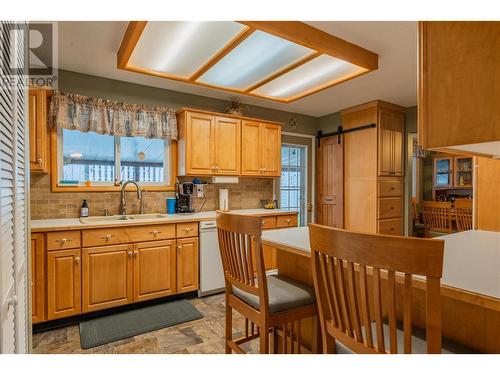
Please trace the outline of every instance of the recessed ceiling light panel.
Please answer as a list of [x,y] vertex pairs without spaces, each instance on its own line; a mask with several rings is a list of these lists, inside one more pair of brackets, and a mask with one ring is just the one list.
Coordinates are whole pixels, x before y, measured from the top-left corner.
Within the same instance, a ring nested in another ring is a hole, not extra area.
[[211,22],[173,21],[171,22],[148,22],[129,60],[128,65],[144,68],[153,71],[187,78],[191,76],[209,60],[248,27],[236,22]]
[[200,77],[197,81],[217,86],[228,87],[242,90],[260,81],[274,73],[315,52],[310,49],[270,34],[260,31],[256,31],[247,38]]
[[315,90],[320,87],[334,84],[345,80],[350,77],[360,74],[367,71],[366,69],[328,55],[322,55],[275,79],[256,89],[251,93],[273,98],[291,99],[298,95],[302,95],[311,90]]

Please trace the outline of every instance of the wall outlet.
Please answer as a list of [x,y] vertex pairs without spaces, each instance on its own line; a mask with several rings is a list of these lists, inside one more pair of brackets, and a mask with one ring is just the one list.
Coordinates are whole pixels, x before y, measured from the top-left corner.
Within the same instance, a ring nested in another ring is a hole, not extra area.
[[195,185],[196,197],[199,198],[203,198],[204,196],[204,185],[202,184],[197,184]]

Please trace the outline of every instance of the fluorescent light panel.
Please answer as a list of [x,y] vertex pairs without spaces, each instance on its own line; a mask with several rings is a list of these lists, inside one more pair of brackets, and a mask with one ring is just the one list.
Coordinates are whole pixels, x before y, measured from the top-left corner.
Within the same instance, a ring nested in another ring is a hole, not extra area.
[[315,51],[289,41],[261,31],[256,31],[247,38],[200,77],[197,81],[213,85],[238,89],[244,89],[251,86],[283,68],[292,64]]
[[191,22],[187,21],[170,21],[168,22],[148,22],[129,60],[128,65],[147,69],[157,72],[188,78],[192,75],[237,36],[248,27],[236,22],[224,21]]
[[253,94],[282,99],[290,99],[294,97],[308,92],[309,91],[327,84],[342,80],[354,74],[366,71],[366,69],[328,55],[322,55],[312,60],[252,91]]

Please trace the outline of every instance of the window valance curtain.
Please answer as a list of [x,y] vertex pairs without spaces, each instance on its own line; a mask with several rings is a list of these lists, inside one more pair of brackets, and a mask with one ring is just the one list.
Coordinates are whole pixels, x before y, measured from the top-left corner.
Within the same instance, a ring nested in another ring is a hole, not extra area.
[[175,111],[162,107],[151,107],[144,105],[123,103],[105,99],[89,97],[75,94],[67,94],[55,91],[52,97],[50,109],[50,122],[53,127],[118,136],[141,136],[147,138],[156,138],[168,140],[177,140],[177,127]]

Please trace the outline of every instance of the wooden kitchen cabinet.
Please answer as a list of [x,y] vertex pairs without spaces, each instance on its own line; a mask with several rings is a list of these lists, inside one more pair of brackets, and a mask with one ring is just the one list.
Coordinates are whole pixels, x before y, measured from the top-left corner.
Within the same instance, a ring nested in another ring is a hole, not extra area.
[[381,108],[379,112],[378,127],[379,127],[378,134],[379,139],[378,140],[379,149],[378,154],[378,168],[379,176],[404,176],[403,163],[404,151],[403,147],[404,127],[404,113],[400,111],[396,111],[389,109]]
[[82,253],[82,312],[89,312],[131,303],[133,301],[132,290],[132,264],[133,254],[132,245],[114,245],[108,246],[83,248]]
[[44,259],[45,255],[44,242],[44,235],[41,233],[36,233],[31,236],[31,290],[32,312],[32,322],[35,323],[43,322],[45,319],[45,264]]
[[68,250],[62,250],[47,252],[47,319],[51,320],[79,314],[81,311],[81,266],[80,249],[70,249]]
[[177,293],[181,293],[198,290],[198,238],[185,238],[177,240]]
[[[419,144],[425,148],[446,151],[447,147],[500,141],[500,130],[499,121],[500,117],[498,68],[500,64],[500,22],[426,21],[419,23],[419,60],[418,126]],[[455,151],[460,150],[459,146]]]
[[179,131],[179,140],[178,144],[179,162],[179,175],[240,175],[241,141],[241,120],[228,117],[218,116],[207,113],[201,113],[193,111],[184,111],[178,115]]
[[133,296],[134,302],[137,302],[171,295],[176,292],[176,259],[175,240],[168,240],[166,241],[157,241],[135,244],[133,254]]
[[281,126],[277,124],[247,120],[242,121],[242,166],[241,175],[246,176],[258,176],[279,177],[281,174]]
[[28,94],[29,134],[29,144],[30,150],[29,154],[30,166],[30,172],[44,173],[48,173],[49,167],[49,154],[48,139],[47,116],[47,91],[39,89],[30,89]]

